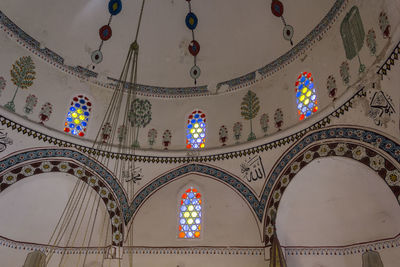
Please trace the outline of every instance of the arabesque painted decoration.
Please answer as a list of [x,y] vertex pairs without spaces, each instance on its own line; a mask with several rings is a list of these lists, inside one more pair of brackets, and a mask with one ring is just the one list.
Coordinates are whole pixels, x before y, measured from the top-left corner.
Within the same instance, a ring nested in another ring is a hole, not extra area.
[[228,141],[228,130],[226,126],[224,125],[222,125],[219,130],[219,140],[222,144],[222,146],[225,146],[226,144],[227,139]]
[[82,95],[78,95],[73,98],[68,109],[66,119],[64,123],[64,132],[69,133],[82,137],[85,136],[89,118],[92,108],[92,104],[86,96]]
[[36,107],[38,100],[37,96],[33,94],[29,94],[26,99],[26,103],[24,107],[24,111],[26,115],[32,114],[34,108]]
[[186,147],[186,148],[190,149],[194,149],[205,148],[206,128],[206,115],[200,110],[195,110],[188,116],[187,123]]
[[181,239],[195,239],[200,238],[201,234],[202,212],[202,200],[201,195],[196,188],[190,187],[182,194],[180,203],[179,214],[179,230],[178,237]]
[[44,122],[49,120],[51,115],[53,111],[53,105],[51,103],[47,102],[42,105],[41,110],[39,114],[40,123],[43,124],[44,124]]
[[311,72],[304,72],[299,75],[295,84],[296,99],[299,118],[299,120],[303,120],[303,119],[308,117],[314,113],[318,110],[316,90],[314,85],[314,81]]

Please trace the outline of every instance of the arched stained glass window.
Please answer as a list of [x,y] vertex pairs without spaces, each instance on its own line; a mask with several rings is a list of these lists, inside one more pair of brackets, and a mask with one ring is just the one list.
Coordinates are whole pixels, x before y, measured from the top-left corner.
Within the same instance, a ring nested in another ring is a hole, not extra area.
[[295,87],[296,95],[297,107],[300,121],[314,113],[318,110],[316,90],[314,85],[314,81],[311,73],[307,72],[304,72],[299,75],[297,80],[295,84],[296,88]]
[[86,133],[86,130],[91,110],[92,104],[87,97],[82,95],[78,95],[73,98],[69,107],[64,125],[64,131],[71,134],[76,135],[83,137]]
[[190,187],[182,194],[180,203],[179,212],[179,232],[178,237],[181,239],[193,239],[200,238],[201,234],[202,212],[202,201],[200,192],[196,188]]
[[206,127],[206,116],[203,112],[199,110],[195,110],[189,116],[187,122],[187,134],[186,147],[189,149],[194,149],[203,148],[205,147]]

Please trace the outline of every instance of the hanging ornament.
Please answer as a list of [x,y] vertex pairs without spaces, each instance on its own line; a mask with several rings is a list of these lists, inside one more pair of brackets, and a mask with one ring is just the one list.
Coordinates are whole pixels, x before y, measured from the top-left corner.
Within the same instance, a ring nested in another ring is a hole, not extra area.
[[185,23],[188,28],[192,31],[192,40],[189,45],[188,49],[190,53],[194,58],[194,65],[190,70],[190,75],[194,80],[195,85],[201,73],[200,68],[196,65],[197,59],[197,54],[199,53],[200,49],[200,45],[195,39],[194,29],[196,29],[198,23],[198,19],[196,15],[192,12],[191,7],[191,2],[190,0],[186,0],[188,3],[189,8],[189,12],[186,17],[185,19]]
[[[102,46],[104,41],[106,41],[110,39],[112,35],[112,30],[110,26],[111,21],[113,16],[118,14],[120,13],[122,9],[122,5],[121,0],[110,0],[108,4],[108,10],[110,14],[110,16],[109,20],[107,24],[102,26],[99,30],[99,36],[101,40],[100,44],[97,50],[92,53],[91,55],[91,59],[93,64],[98,64],[102,62],[103,58],[101,51]],[[95,68],[93,65],[93,69]]]
[[99,30],[99,35],[101,40],[104,41],[105,41],[110,39],[112,35],[112,31],[110,26],[109,25],[106,25],[102,26]]
[[190,53],[194,56],[198,56],[196,55],[198,54],[200,50],[200,46],[198,42],[194,40],[192,41],[191,41],[188,48]]
[[122,9],[122,4],[120,0],[110,0],[108,6],[109,13],[112,15],[116,15],[119,14]]
[[99,50],[95,50],[97,51],[92,52],[91,57],[91,59],[94,64],[98,64],[102,62],[103,58],[102,52]]
[[285,40],[290,41],[291,45],[293,45],[292,36],[293,38],[294,32],[294,28],[290,25],[286,24],[286,22],[283,16],[284,8],[284,7],[281,1],[277,0],[272,0],[271,7],[271,12],[277,17],[281,18],[282,21],[284,25],[283,32],[283,36]]
[[191,68],[190,73],[191,77],[195,80],[198,79],[201,73],[201,71],[199,67],[195,65],[196,66],[194,66]]
[[198,22],[198,20],[195,14],[191,12],[189,12],[186,17],[185,21],[186,25],[190,30],[194,30],[197,26]]

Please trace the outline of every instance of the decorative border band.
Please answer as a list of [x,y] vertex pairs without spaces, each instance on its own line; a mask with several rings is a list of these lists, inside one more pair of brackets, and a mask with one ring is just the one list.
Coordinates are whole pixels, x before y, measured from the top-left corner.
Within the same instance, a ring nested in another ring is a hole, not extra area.
[[393,50],[386,60],[379,69],[377,73],[380,74],[382,79],[384,75],[387,75],[388,71],[392,70],[391,69],[391,66],[394,66],[395,63],[396,62],[394,61],[399,59],[400,49],[400,42],[398,42],[398,43]]
[[386,249],[391,248],[400,247],[400,232],[398,235],[392,238],[383,239],[367,242],[360,243],[344,246],[315,247],[301,247],[291,246],[285,247],[285,254],[288,256],[324,255],[333,256],[338,256],[359,254],[363,253],[367,251],[377,251]]

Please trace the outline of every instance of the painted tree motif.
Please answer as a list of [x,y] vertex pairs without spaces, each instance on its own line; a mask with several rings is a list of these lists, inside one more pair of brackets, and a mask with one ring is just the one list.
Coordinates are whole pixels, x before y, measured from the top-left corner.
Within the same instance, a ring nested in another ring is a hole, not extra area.
[[384,37],[385,39],[390,37],[390,30],[391,26],[390,26],[388,18],[385,12],[381,12],[379,16],[379,23],[380,29],[383,35],[383,39]]
[[32,113],[34,108],[37,105],[38,99],[34,94],[29,94],[27,98],[26,99],[26,103],[24,107],[24,111],[26,115],[28,115]]
[[219,140],[222,144],[222,146],[223,146],[227,145],[225,144],[228,138],[228,130],[226,126],[224,125],[222,125],[219,130]]
[[0,77],[0,97],[1,95],[4,90],[6,86],[6,80],[2,77]]
[[111,135],[112,131],[112,127],[110,123],[111,122],[107,122],[103,125],[101,135],[102,133],[102,139],[103,143],[107,143],[107,142],[109,139]]
[[122,144],[125,140],[127,132],[127,127],[124,125],[120,125],[117,130],[117,137],[120,144]]
[[255,118],[260,108],[260,103],[258,98],[255,93],[249,90],[245,96],[244,97],[241,104],[241,114],[243,118],[250,121],[250,133],[247,140],[250,141],[256,139],[256,135],[253,133],[252,124],[252,119]]
[[267,135],[268,128],[269,128],[268,124],[269,122],[269,118],[268,114],[265,113],[261,115],[260,120],[260,124],[265,136]]
[[4,106],[8,109],[15,112],[15,106],[14,101],[19,88],[26,89],[32,85],[36,75],[34,62],[30,56],[25,56],[20,58],[12,65],[12,69],[10,71],[12,81],[17,87],[14,94],[13,99]]
[[365,65],[361,63],[361,60],[359,56],[359,52],[364,44],[365,33],[359,10],[357,6],[353,6],[350,10],[346,15],[342,22],[340,27],[340,31],[347,59],[350,60],[357,56],[359,63],[359,73],[365,72]]
[[243,126],[241,122],[236,122],[233,126],[234,137],[236,141],[236,143],[238,143],[240,138],[241,138],[241,134],[243,129]]
[[347,61],[343,61],[340,67],[340,73],[342,80],[344,83],[344,84],[348,85],[350,81],[350,76],[351,78],[349,71],[349,65]]
[[169,145],[170,145],[171,140],[172,136],[171,132],[168,129],[164,131],[162,139],[163,139],[163,141],[164,149],[167,150]]
[[337,91],[336,81],[335,79],[331,74],[327,79],[327,85],[326,85],[328,93],[328,96],[334,100],[337,98],[335,98]]
[[43,124],[44,124],[45,121],[49,120],[51,114],[53,110],[53,107],[51,103],[47,102],[41,107],[41,110],[39,114],[40,123]]
[[152,147],[155,142],[155,141],[157,137],[157,130],[153,128],[149,130],[148,133],[148,141],[150,146]]
[[139,147],[138,136],[140,127],[144,128],[146,126],[149,124],[152,118],[152,114],[151,109],[152,106],[150,102],[146,99],[135,99],[131,104],[131,108],[128,115],[128,118],[131,124],[131,127],[136,127],[136,131],[134,141],[135,142],[131,145],[134,147]]
[[282,126],[283,126],[283,113],[281,109],[279,107],[275,112],[274,117],[276,129],[277,127],[279,132],[280,131]]
[[366,40],[367,44],[367,48],[368,47],[371,54],[372,55],[376,55],[376,45],[377,47],[376,39],[376,35],[374,30],[372,29],[371,28],[368,32]]

